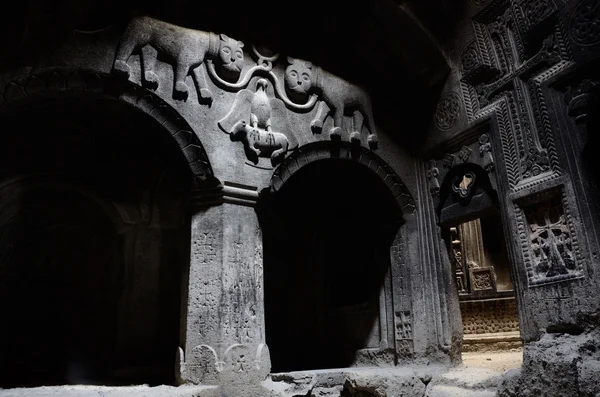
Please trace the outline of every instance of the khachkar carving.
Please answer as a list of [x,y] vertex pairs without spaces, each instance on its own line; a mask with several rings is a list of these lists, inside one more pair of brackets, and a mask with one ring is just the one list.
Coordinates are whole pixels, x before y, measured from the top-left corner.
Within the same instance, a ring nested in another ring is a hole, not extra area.
[[[494,108],[500,132],[510,187],[514,190],[521,190],[540,182],[560,176],[561,171],[555,146],[553,130],[542,88],[542,84],[568,66],[569,52],[556,21],[557,10],[553,0],[537,0],[511,3],[494,1],[473,19],[475,39],[464,52],[469,55],[463,60],[463,90],[469,118],[487,117]],[[475,78],[471,71],[476,63],[498,71],[496,73],[479,73]]]
[[412,323],[412,319],[410,311],[406,310],[407,311],[396,311],[394,319],[395,321],[395,328],[396,350],[399,357],[410,357],[414,351],[413,346]]
[[555,191],[541,194],[533,200],[517,208],[517,217],[527,273],[530,286],[579,277],[583,275],[582,259],[573,224],[573,220],[570,215],[566,196],[563,191],[562,196]]
[[259,157],[269,157],[273,166],[279,164],[290,148],[290,143],[288,138],[284,133],[273,131],[272,127],[274,123],[281,131],[285,131],[293,137],[292,128],[288,120],[284,102],[276,98],[269,98],[267,94],[268,80],[259,78],[255,93],[245,88],[239,91],[232,107],[225,117],[218,122],[218,126],[225,132],[229,134],[232,141],[243,141],[247,158],[255,164],[259,162]]

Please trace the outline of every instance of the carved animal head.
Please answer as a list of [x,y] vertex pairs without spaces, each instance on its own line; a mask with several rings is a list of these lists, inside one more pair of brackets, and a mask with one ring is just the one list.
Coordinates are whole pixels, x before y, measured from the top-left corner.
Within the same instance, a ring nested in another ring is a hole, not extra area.
[[285,82],[287,87],[291,92],[299,94],[307,94],[312,86],[313,82],[313,67],[312,63],[307,61],[294,59],[290,57],[287,58],[289,64],[285,71]]
[[236,122],[231,129],[230,133],[230,137],[231,141],[241,141],[245,139],[246,139],[247,134],[247,130],[249,127],[246,122],[247,121],[241,120],[237,122]]
[[224,34],[220,34],[219,52],[218,53],[220,62],[224,69],[231,72],[239,73],[242,69],[244,61],[244,55],[243,50],[244,44],[240,41],[230,38]]
[[268,86],[268,82],[266,79],[262,78],[258,80],[256,84],[256,88],[257,92],[259,90],[266,91]]

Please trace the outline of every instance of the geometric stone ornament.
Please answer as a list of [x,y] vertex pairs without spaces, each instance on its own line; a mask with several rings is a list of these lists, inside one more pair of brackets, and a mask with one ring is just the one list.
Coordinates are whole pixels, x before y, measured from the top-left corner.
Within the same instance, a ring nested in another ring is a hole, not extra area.
[[453,127],[458,122],[460,113],[460,97],[454,92],[448,92],[442,96],[438,103],[434,118],[437,127],[441,130],[447,130]]
[[471,290],[474,291],[496,290],[496,283],[494,269],[493,267],[485,267],[481,268],[469,268],[471,284]]
[[395,324],[395,329],[396,349],[399,357],[407,357],[412,355],[413,349],[412,320],[410,311],[406,310],[407,311],[396,311],[394,316]]

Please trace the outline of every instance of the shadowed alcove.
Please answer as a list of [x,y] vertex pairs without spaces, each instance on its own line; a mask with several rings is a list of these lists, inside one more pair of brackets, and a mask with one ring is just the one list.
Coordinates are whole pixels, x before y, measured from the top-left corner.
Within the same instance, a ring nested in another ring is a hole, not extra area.
[[288,179],[278,191],[272,194],[272,205],[268,219],[262,216],[264,247],[265,305],[266,338],[271,354],[273,372],[347,367],[361,365],[360,352],[385,350],[387,326],[381,326],[381,321],[385,322],[389,308],[382,297],[390,264],[390,247],[402,221],[402,213],[392,194],[375,173],[363,165],[350,160],[323,159],[303,167]]
[[151,118],[132,107],[112,99],[82,97],[49,99],[14,108],[2,118],[3,126],[13,125],[15,129],[4,129],[0,141],[0,316],[0,387],[36,386],[58,384],[93,384],[114,385],[138,383],[159,384],[174,382],[173,367],[178,344],[182,273],[187,259],[189,224],[183,211],[192,176],[180,150],[167,132]]

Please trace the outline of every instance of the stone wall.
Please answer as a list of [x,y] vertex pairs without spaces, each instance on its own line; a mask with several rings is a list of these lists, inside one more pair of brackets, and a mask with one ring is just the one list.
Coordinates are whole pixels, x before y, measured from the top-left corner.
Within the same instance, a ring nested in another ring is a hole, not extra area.
[[519,331],[518,322],[518,316],[515,298],[503,298],[497,299],[470,301],[463,301],[460,303],[464,334],[477,334]]

